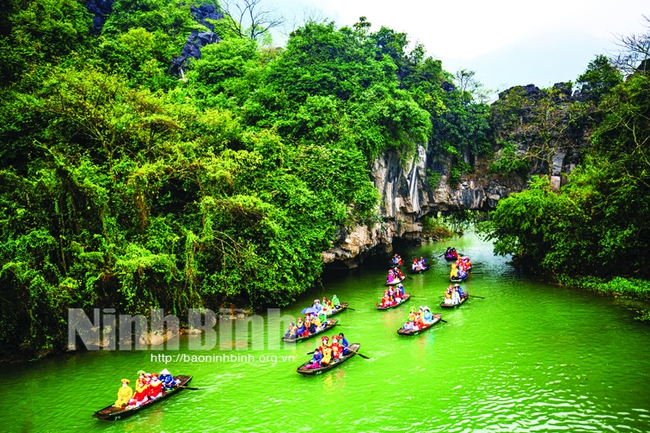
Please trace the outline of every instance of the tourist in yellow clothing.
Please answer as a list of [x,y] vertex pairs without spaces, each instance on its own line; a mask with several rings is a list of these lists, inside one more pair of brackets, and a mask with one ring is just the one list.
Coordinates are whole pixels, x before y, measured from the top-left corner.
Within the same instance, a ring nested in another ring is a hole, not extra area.
[[321,362],[322,367],[323,366],[329,365],[332,359],[332,348],[328,346],[324,346],[326,347],[323,347],[323,357],[320,362]]
[[127,379],[122,379],[122,385],[118,391],[117,396],[118,397],[115,403],[115,407],[122,408],[120,407],[126,406],[133,395],[133,389],[129,385],[130,381]]

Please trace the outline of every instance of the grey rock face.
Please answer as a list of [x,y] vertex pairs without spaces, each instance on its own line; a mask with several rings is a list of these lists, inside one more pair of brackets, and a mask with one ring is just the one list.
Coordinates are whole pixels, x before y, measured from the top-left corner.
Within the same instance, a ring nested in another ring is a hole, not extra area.
[[85,4],[87,9],[93,16],[93,26],[91,30],[93,34],[100,34],[103,27],[108,17],[112,11],[114,0],[87,0]]
[[424,242],[421,217],[462,210],[490,210],[495,208],[498,201],[514,191],[520,191],[524,185],[513,180],[508,181],[494,177],[466,177],[458,185],[452,186],[448,184],[446,175],[437,176],[437,183],[432,185],[428,173],[435,165],[428,154],[425,145],[418,145],[413,155],[403,159],[394,151],[388,151],[376,159],[371,169],[370,177],[380,194],[380,212],[383,221],[372,226],[358,226],[350,230],[342,229],[336,239],[333,248],[323,253],[324,263],[335,263],[344,267],[355,267],[363,259],[363,255],[371,251],[382,253],[391,251],[393,242],[398,239],[417,243]]

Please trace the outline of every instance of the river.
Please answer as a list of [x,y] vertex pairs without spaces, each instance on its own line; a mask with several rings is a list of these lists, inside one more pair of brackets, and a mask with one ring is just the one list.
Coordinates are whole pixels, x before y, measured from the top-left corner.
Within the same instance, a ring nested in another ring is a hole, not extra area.
[[[190,350],[188,337],[180,338],[180,349],[82,351],[24,364],[2,366],[2,381],[6,393],[0,401],[0,431],[17,432],[101,431],[106,432],[382,432],[529,432],[533,431],[604,432],[650,432],[650,325],[635,320],[634,303],[589,292],[565,288],[519,275],[504,258],[492,256],[492,245],[470,234],[449,241],[400,250],[407,269],[414,256],[426,256],[432,264],[430,271],[408,277],[404,284],[412,299],[406,304],[390,311],[377,311],[374,306],[383,293],[388,259],[368,260],[361,268],[325,276],[322,289],[306,294],[280,313],[285,317],[295,317],[316,298],[335,295],[355,309],[339,313],[336,332],[344,332],[349,342],[360,342],[360,352],[370,359],[355,356],[338,368],[319,376],[307,377],[296,373],[296,367],[309,358],[306,353],[316,348],[316,340],[290,345],[279,344],[280,330],[270,326],[270,313],[262,316],[263,327],[251,323],[251,335],[233,342],[220,337],[216,345],[206,340],[201,350]],[[114,401],[122,377],[135,381],[136,370],[159,371],[166,367],[174,374],[193,374],[193,387],[128,419],[112,422],[93,419],[91,414]],[[474,297],[457,310],[441,310],[439,304],[448,280],[449,266],[440,255],[449,244],[473,258],[474,272],[464,286]],[[396,335],[410,308],[428,305],[446,321],[415,337]]]

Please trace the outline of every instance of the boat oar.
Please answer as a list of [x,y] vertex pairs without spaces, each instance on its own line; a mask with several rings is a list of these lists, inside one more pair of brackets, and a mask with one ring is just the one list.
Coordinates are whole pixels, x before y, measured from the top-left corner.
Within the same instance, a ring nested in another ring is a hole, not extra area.
[[365,359],[371,359],[365,355],[362,354],[358,352],[353,350],[348,347],[348,349],[349,351],[354,353]]
[[347,309],[354,311],[355,311],[357,310],[351,307],[347,307]]
[[[439,321],[446,323],[448,323],[446,320],[442,319],[442,316],[441,318],[440,316]],[[434,315],[434,317],[439,316],[439,314],[435,314],[437,315]]]
[[469,294],[469,296],[482,299],[486,299],[485,297],[474,295]]
[[196,390],[201,390],[201,388],[192,387],[184,386],[178,386],[176,387],[181,389]]

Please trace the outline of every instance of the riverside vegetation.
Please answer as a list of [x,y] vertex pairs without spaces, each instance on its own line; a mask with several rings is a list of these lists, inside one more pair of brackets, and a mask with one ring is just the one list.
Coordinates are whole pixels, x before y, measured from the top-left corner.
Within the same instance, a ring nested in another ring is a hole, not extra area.
[[[502,201],[483,229],[495,242],[495,253],[516,255],[527,267],[572,277],[594,276],[605,282],[613,276],[648,277],[648,138],[650,111],[650,76],[638,70],[626,77],[601,55],[578,80],[585,98],[558,103],[553,88],[533,103],[515,91],[490,107],[481,86],[467,70],[451,75],[419,45],[409,48],[408,35],[383,27],[373,32],[364,17],[348,28],[311,20],[293,31],[284,49],[238,31],[230,17],[210,22],[221,41],[206,46],[181,74],[171,73],[170,60],[181,52],[190,31],[206,29],[192,18],[191,5],[179,0],[116,0],[99,35],[92,31],[92,18],[81,0],[9,0],[0,7],[0,260],[0,356],[33,357],[66,349],[68,308],[115,308],[124,314],[145,314],[154,307],[181,316],[190,307],[214,307],[229,301],[250,306],[285,305],[318,283],[323,268],[321,252],[330,248],[338,227],[379,221],[378,194],[367,174],[371,161],[389,149],[407,157],[417,143],[426,143],[452,183],[477,170],[478,161],[488,161],[494,175],[532,177],[531,188]],[[587,132],[592,136],[567,184],[556,191],[538,171],[548,170],[549,154]],[[516,146],[522,135],[532,145],[522,154]],[[525,111],[528,123],[517,122]]]

